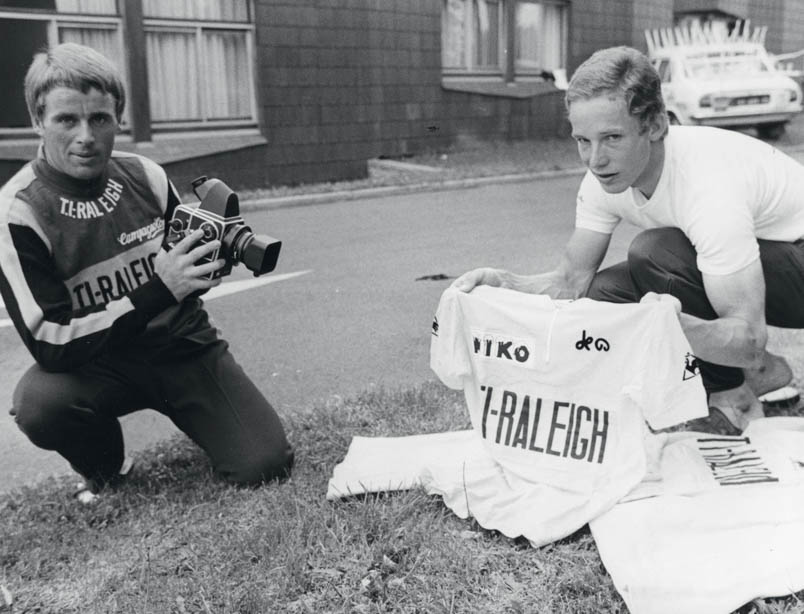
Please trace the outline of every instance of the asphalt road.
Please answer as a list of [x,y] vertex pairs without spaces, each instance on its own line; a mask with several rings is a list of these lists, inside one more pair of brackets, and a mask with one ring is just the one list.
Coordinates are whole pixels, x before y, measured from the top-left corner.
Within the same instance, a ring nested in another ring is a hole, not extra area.
[[[428,364],[430,325],[439,298],[450,279],[420,279],[432,276],[454,277],[477,266],[497,266],[520,272],[544,271],[554,266],[573,226],[574,198],[580,175],[553,179],[270,210],[249,211],[245,216],[253,229],[283,239],[283,249],[276,272],[258,281],[275,281],[245,290],[232,285],[233,293],[208,301],[208,309],[232,347],[234,355],[284,416],[375,386],[394,387],[413,385],[434,378]],[[15,383],[32,361],[12,327],[1,327],[0,340],[0,492],[37,481],[49,475],[71,471],[57,454],[36,449],[19,432],[7,412]],[[176,432],[168,421],[150,410],[123,418],[124,432],[129,450],[142,449]],[[623,228],[614,237],[608,261],[622,257],[632,229]],[[243,284],[254,279],[242,266],[227,281]]]

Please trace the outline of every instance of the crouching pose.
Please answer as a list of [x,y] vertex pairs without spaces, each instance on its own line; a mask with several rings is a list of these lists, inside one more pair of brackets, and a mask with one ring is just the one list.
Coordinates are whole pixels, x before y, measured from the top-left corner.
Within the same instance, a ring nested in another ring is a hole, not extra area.
[[89,48],[65,43],[35,57],[25,78],[25,95],[32,122],[42,141],[36,159],[22,168],[0,191],[0,292],[18,333],[36,361],[16,386],[11,412],[20,428],[36,446],[60,453],[86,480],[88,493],[96,493],[119,476],[125,455],[119,416],[148,407],[165,414],[210,456],[215,472],[232,483],[251,484],[287,475],[294,457],[277,413],[228,352],[228,344],[211,324],[197,295],[221,282],[204,277],[225,264],[223,260],[194,264],[217,248],[220,242],[198,243],[200,230],[166,252],[163,247],[165,225],[179,201],[163,169],[144,157],[112,151],[126,99],[119,72],[106,58]]
[[[496,269],[475,269],[453,283],[465,292],[482,283],[563,298],[588,297],[611,302],[633,302],[670,294],[679,302],[681,324],[697,357],[712,411],[727,418],[736,431],[764,413],[757,396],[790,384],[793,375],[786,360],[766,351],[767,325],[804,329],[804,167],[768,144],[743,134],[710,127],[669,126],[658,75],[645,55],[629,47],[599,50],[575,71],[566,94],[566,107],[581,158],[588,169],[577,195],[575,229],[556,270],[539,275],[519,275]],[[632,242],[625,262],[599,270],[615,228],[622,219],[644,229]]]

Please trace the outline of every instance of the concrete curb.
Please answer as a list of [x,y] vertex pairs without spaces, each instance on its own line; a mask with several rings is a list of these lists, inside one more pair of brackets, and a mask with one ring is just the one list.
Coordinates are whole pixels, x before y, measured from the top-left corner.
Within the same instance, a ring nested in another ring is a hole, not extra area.
[[326,192],[247,200],[240,202],[241,211],[293,208],[333,202],[340,202],[416,193],[454,190],[498,184],[524,182],[535,180],[556,178],[583,174],[586,169],[582,167],[530,173],[525,173],[424,182],[408,184]]
[[[459,179],[422,181],[417,183],[325,192],[301,194],[287,196],[245,200],[240,203],[242,210],[279,209],[300,207],[335,202],[341,202],[423,192],[431,192],[470,188],[496,184],[512,183],[555,178],[583,174],[587,168],[579,166],[571,168],[556,170]],[[804,144],[778,148],[804,164]],[[396,163],[384,160],[377,163],[390,167],[394,163],[409,170],[415,166],[408,163]]]

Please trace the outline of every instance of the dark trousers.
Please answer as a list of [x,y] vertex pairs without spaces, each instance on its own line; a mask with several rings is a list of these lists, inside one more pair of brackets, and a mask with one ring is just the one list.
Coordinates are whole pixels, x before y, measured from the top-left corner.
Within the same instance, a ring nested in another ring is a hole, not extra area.
[[110,354],[70,372],[48,373],[35,364],[24,374],[14,391],[12,412],[19,427],[36,446],[59,453],[97,489],[116,476],[123,462],[124,446],[119,417],[140,409],[151,408],[167,416],[209,455],[215,472],[228,481],[240,484],[251,484],[287,475],[293,462],[293,452],[278,416],[273,408],[230,354],[226,341],[218,340],[211,344],[199,345],[188,342],[180,358],[159,358],[154,361],[132,353]]
[[[647,292],[668,293],[681,300],[683,312],[708,320],[718,317],[706,296],[701,272],[697,269],[695,249],[684,234],[676,228],[661,228],[642,231],[629,246],[627,260],[599,271],[594,278],[586,296],[598,300],[619,303],[638,302]],[[804,328],[804,239],[794,243],[759,240],[760,257],[766,284],[766,319],[768,324],[779,327]],[[699,361],[706,391],[711,393],[734,388],[742,384],[744,380],[741,369]]]

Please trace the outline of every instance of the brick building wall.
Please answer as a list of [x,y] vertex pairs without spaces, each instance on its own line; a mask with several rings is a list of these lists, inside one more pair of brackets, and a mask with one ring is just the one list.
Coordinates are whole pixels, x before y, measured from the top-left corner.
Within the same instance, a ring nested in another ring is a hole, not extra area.
[[[730,14],[746,18],[750,5],[755,4],[770,3],[765,0],[755,1],[757,0],[674,0],[674,10],[677,12],[689,13],[690,12],[721,12]],[[774,2],[777,0],[770,0]]]
[[788,53],[798,51],[804,48],[804,0],[786,0],[782,8],[781,22],[778,29],[782,32],[782,37],[778,49],[772,49],[778,53]]
[[[524,139],[566,134],[562,92],[550,86],[527,96],[458,91],[442,87],[441,62],[441,0],[256,0],[257,64],[261,130],[269,144],[230,156],[217,156],[205,161],[208,166],[217,167],[221,176],[237,175],[252,185],[288,184],[358,178],[367,175],[367,160],[379,156],[398,156],[442,149],[466,139]],[[169,171],[183,175],[186,162],[170,164]]]
[[596,50],[613,45],[633,45],[633,20],[634,0],[577,0],[571,4],[568,68],[568,75]]
[[750,20],[752,27],[757,26],[767,26],[768,30],[766,35],[765,44],[769,52],[774,53],[780,53],[784,46],[784,5],[781,3],[754,3],[749,6],[744,14],[745,18]]
[[[226,179],[234,189],[361,178],[367,174],[367,160],[382,156],[398,156],[442,149],[473,139],[492,140],[529,139],[567,135],[568,127],[563,107],[563,92],[544,83],[510,88],[501,83],[484,91],[482,87],[459,88],[443,80],[441,66],[441,0],[255,0],[256,76],[260,131],[268,143],[220,154],[164,163],[177,185],[185,185],[201,172]],[[719,10],[750,18],[754,24],[769,25],[768,46],[776,53],[804,48],[804,0],[569,0],[567,76],[596,49],[624,43],[645,50],[644,29],[672,25],[677,10]],[[5,158],[0,165],[1,175],[22,162]]]
[[673,23],[673,5],[665,0],[642,0],[634,3],[633,10],[632,46],[644,52],[647,52],[647,45],[645,37],[645,30],[663,27]]
[[[381,156],[400,156],[445,148],[469,139],[503,140],[565,136],[568,128],[563,107],[563,93],[548,86],[522,94],[498,88],[488,92],[458,90],[441,83],[441,0],[256,0],[257,62],[261,130],[269,144],[207,161],[211,166],[220,165],[222,177],[230,169],[250,185],[276,185],[365,177],[368,159]],[[775,52],[804,48],[804,0],[574,0],[570,1],[567,75],[597,49],[625,43],[645,51],[644,29],[672,25],[675,11],[720,11],[751,19],[754,25],[768,25],[768,47]],[[179,162],[173,166],[176,171],[188,165]]]

